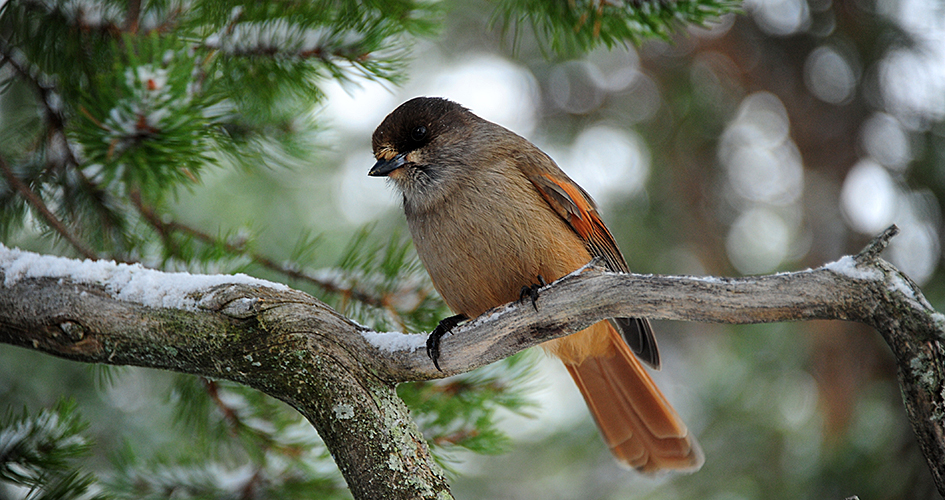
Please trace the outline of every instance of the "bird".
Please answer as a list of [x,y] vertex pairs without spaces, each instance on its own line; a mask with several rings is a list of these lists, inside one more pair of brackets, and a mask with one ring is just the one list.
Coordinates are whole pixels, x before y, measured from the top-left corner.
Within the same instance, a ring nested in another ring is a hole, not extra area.
[[[402,196],[403,209],[415,249],[440,296],[456,315],[443,320],[430,337],[427,349],[438,369],[438,337],[466,318],[473,318],[492,308],[531,296],[533,305],[540,286],[575,271],[597,257],[609,271],[629,272],[628,265],[589,194],[568,177],[547,154],[518,134],[482,118],[456,102],[440,97],[416,97],[401,104],[385,117],[371,136],[375,162],[368,175],[388,178]],[[649,321],[642,318],[616,318],[602,321],[576,333],[540,344],[544,350],[562,361],[580,391],[606,443],[619,463],[647,474],[662,471],[693,472],[701,467],[705,459],[699,444],[642,365],[660,369],[659,350]]]

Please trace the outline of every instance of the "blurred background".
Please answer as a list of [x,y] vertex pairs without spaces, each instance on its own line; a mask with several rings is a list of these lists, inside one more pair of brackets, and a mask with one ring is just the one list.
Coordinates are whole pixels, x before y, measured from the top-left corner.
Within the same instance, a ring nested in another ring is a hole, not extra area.
[[[533,141],[594,197],[633,270],[645,273],[736,276],[808,269],[859,251],[870,238],[895,222],[902,230],[884,256],[920,284],[934,307],[945,311],[945,277],[942,272],[942,199],[945,181],[945,4],[932,0],[748,0],[741,15],[729,15],[710,27],[686,30],[669,41],[595,51],[576,59],[551,58],[527,36],[513,37],[490,22],[491,2],[448,1],[445,27],[437,37],[417,44],[401,86],[361,79],[325,84],[326,103],[309,110],[321,128],[310,136],[317,149],[310,161],[256,170],[213,169],[204,173],[198,186],[172,201],[174,217],[212,232],[252,231],[267,254],[285,257],[300,235],[317,227],[320,246],[312,267],[331,267],[355,233],[367,225],[374,239],[408,234],[396,194],[384,181],[366,175],[373,162],[369,136],[385,115],[403,101],[418,95],[447,97]],[[857,494],[862,500],[939,498],[902,408],[892,358],[878,333],[861,325],[837,322],[735,326],[658,322],[655,326],[665,366],[654,377],[703,445],[707,463],[699,473],[652,478],[620,469],[611,458],[563,366],[538,354],[531,415],[504,414],[499,425],[514,438],[510,453],[491,456],[454,452],[454,495],[464,499],[843,499]],[[132,371],[100,394],[121,418],[110,423],[127,431],[159,417],[142,394],[162,379],[159,373]],[[84,369],[0,345],[9,362],[0,363],[0,382],[29,366],[49,366],[67,386],[70,371]],[[60,388],[18,381],[33,400],[54,399]],[[31,246],[27,238],[5,244]]]
[[[940,197],[945,179],[945,3],[921,0],[749,0],[744,15],[728,16],[710,29],[692,29],[669,42],[645,42],[641,47],[599,50],[579,59],[551,63],[525,37],[514,48],[478,15],[490,5],[478,2],[456,4],[441,39],[418,48],[408,81],[399,89],[372,84],[332,89],[323,114],[335,126],[328,147],[339,144],[331,203],[312,212],[353,225],[379,220],[379,226],[404,228],[397,198],[386,183],[364,177],[371,163],[370,134],[383,117],[403,100],[420,95],[447,97],[535,142],[595,198],[634,271],[650,273],[735,276],[812,268],[860,250],[867,240],[895,222],[902,230],[884,256],[919,283],[938,310],[943,307]],[[535,419],[509,419],[506,426],[516,440],[513,452],[495,457],[465,456],[455,490],[459,498],[792,498],[938,498],[901,406],[891,355],[879,336],[869,328],[840,321],[748,326],[658,323],[655,327],[667,360],[656,378],[706,449],[706,466],[694,475],[647,479],[619,469],[609,457],[564,370],[554,361],[543,362]],[[312,183],[323,182],[322,174],[312,172]]]

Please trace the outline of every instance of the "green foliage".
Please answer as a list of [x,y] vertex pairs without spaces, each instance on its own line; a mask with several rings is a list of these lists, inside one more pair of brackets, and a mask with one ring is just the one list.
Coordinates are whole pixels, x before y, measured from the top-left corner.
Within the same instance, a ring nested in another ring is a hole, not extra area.
[[139,190],[157,202],[168,189],[187,184],[198,176],[202,168],[213,164],[212,150],[209,146],[220,129],[206,112],[210,107],[222,105],[219,95],[208,95],[195,91],[192,75],[198,70],[194,58],[187,56],[187,46],[171,36],[152,34],[148,36],[133,37],[128,34],[113,42],[111,52],[117,54],[113,71],[103,71],[89,75],[89,88],[79,105],[80,112],[75,134],[89,166],[85,170],[89,181],[104,186],[109,191],[120,195]]
[[332,284],[331,295],[324,297],[341,312],[379,331],[394,329],[405,331],[431,331],[443,317],[450,314],[433,289],[407,238],[396,232],[386,242],[378,242],[373,236],[373,228],[367,227],[356,233],[350,240],[336,265],[321,273],[320,280]]
[[[225,163],[252,168],[271,162],[285,165],[286,159],[307,160],[312,156],[310,134],[316,129],[309,109],[324,98],[318,84],[329,79],[400,79],[410,41],[406,36],[431,33],[438,8],[419,2],[370,3],[348,2],[223,2],[207,0],[180,5],[172,2],[147,2],[135,18],[124,2],[13,1],[0,6],[0,58],[6,66],[5,92],[33,90],[33,120],[25,107],[15,120],[4,120],[4,135],[22,136],[25,129],[37,135],[0,143],[8,169],[31,187],[40,201],[27,204],[12,189],[0,188],[0,218],[5,234],[21,228],[41,202],[79,239],[90,243],[80,254],[96,253],[123,260],[153,257],[155,232],[165,247],[158,253],[196,257],[199,253],[178,251],[177,231],[155,222],[166,209],[166,197],[193,186],[208,167]],[[18,120],[27,120],[32,126],[11,130]],[[36,110],[45,118],[42,124],[35,123]]]
[[414,420],[424,433],[439,463],[448,468],[454,452],[460,448],[483,454],[496,454],[506,452],[511,446],[509,439],[497,426],[496,413],[500,408],[527,416],[535,404],[528,396],[538,354],[533,351],[525,351],[503,361],[469,373],[442,380],[406,383],[398,386],[398,394],[411,409]]
[[529,28],[538,40],[540,47],[550,47],[552,51],[562,56],[572,56],[587,52],[599,46],[610,48],[621,45],[638,44],[648,39],[669,39],[673,32],[688,25],[704,25],[736,9],[741,3],[736,0],[685,0],[672,2],[643,0],[613,2],[604,0],[578,0],[556,1],[530,0],[499,0],[494,16],[494,22],[499,22],[507,30],[511,29],[516,40],[522,37],[522,28]]
[[256,391],[232,383],[211,381],[197,377],[178,375],[172,385],[169,401],[174,407],[175,423],[178,438],[169,451],[162,451],[142,457],[141,451],[126,443],[112,458],[114,472],[104,481],[106,488],[120,498],[137,499],[190,498],[282,498],[289,499],[326,498],[350,498],[339,475],[325,468],[331,458],[309,423],[291,408]]
[[91,487],[95,482],[94,476],[81,470],[76,462],[89,454],[92,444],[84,435],[88,426],[77,413],[75,401],[62,400],[53,408],[40,411],[37,415],[31,416],[26,412],[16,415],[9,409],[0,420],[0,481],[20,485],[29,491],[24,498],[29,500],[82,498],[87,499],[105,499],[103,495],[91,493]]

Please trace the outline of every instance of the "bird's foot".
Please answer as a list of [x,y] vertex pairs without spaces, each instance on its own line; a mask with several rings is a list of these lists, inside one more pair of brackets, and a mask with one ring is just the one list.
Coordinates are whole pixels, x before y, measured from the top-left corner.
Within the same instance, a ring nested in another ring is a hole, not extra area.
[[531,303],[537,313],[537,307],[536,302],[539,294],[539,290],[543,287],[548,285],[541,275],[537,275],[538,284],[533,284],[529,286],[524,286],[521,288],[519,301],[523,301],[527,297],[531,299]]
[[442,371],[438,363],[440,352],[439,346],[441,338],[452,330],[459,323],[467,319],[465,315],[459,314],[442,319],[435,329],[431,333],[426,342],[426,350],[427,354],[433,362],[438,371]]

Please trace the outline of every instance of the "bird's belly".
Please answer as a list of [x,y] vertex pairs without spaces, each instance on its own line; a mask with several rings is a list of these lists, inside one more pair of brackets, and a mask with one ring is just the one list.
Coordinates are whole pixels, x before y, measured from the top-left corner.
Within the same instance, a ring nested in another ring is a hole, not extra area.
[[519,299],[522,288],[539,282],[539,275],[549,283],[590,261],[590,256],[582,242],[564,221],[548,209],[544,212],[504,216],[491,214],[486,222],[479,218],[458,218],[453,214],[434,214],[426,216],[419,224],[411,224],[411,231],[416,249],[435,286],[449,307],[456,313],[474,317],[488,309]]

